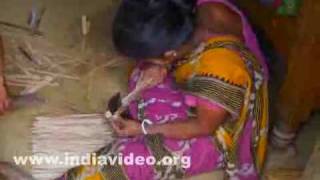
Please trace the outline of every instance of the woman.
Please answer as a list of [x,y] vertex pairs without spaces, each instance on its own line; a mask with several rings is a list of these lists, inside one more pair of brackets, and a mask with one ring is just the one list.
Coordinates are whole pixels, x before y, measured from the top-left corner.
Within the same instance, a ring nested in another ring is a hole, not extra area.
[[5,85],[4,70],[5,56],[3,40],[1,34],[0,37],[0,114],[4,113],[9,107],[10,103],[10,100],[7,94],[7,91]]
[[[206,22],[201,25],[198,20],[198,28],[194,29],[193,20],[193,1],[163,0],[159,1],[143,0],[123,1],[114,20],[114,42],[118,51],[136,59],[140,59],[130,76],[129,88],[132,92],[138,82],[152,79],[154,84],[159,84],[144,90],[140,95],[139,99],[131,103],[129,109],[131,118],[127,119],[119,118],[113,124],[113,128],[121,138],[114,143],[102,149],[99,154],[110,156],[115,156],[120,152],[125,157],[132,153],[137,156],[147,157],[152,156],[159,160],[166,156],[180,156],[190,157],[190,167],[182,167],[180,163],[171,166],[155,165],[132,166],[126,165],[90,167],[78,167],[71,170],[64,175],[64,179],[174,179],[190,176],[223,168],[229,178],[252,179],[258,179],[263,164],[266,144],[267,120],[267,87],[264,69],[261,64],[242,43],[242,39],[248,41],[248,33],[239,33],[229,23],[221,22],[215,22],[224,27],[222,33],[221,26],[212,26],[209,32]],[[234,14],[229,3],[226,5],[218,4],[219,8],[213,7],[214,13],[223,13],[222,17],[227,19],[237,17],[238,12]],[[192,53],[186,55],[187,50],[197,47]],[[178,57],[187,57],[174,63]],[[244,27],[245,23],[240,23],[240,27]],[[253,52],[257,46],[251,46]],[[199,20],[201,14],[198,8]],[[162,60],[163,55],[166,60]]]

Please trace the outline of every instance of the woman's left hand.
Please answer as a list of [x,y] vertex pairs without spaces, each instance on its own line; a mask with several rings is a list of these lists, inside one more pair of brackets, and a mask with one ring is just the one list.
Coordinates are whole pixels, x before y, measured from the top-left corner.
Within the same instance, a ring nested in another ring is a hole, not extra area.
[[133,120],[131,120],[119,118],[120,119],[117,119],[112,122],[112,126],[115,131],[118,135],[123,137],[134,136],[142,135],[143,134],[142,129],[140,123],[137,122]]

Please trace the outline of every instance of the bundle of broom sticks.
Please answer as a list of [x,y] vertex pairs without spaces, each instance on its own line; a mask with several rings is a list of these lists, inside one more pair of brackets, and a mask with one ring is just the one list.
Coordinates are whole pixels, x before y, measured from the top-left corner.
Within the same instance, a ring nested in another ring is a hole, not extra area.
[[[57,158],[57,162],[49,163],[45,162],[40,164],[36,164],[32,165],[32,175],[37,179],[45,180],[54,179],[60,176],[70,168],[80,165],[82,157],[90,157],[90,154],[98,150],[113,141],[112,131],[105,121],[105,118],[99,114],[78,114],[74,115],[69,115],[57,117],[37,117],[33,123],[32,132],[32,154],[34,157],[47,158]],[[65,160],[69,158],[69,162]]]
[[[112,129],[109,123],[120,115],[127,107],[131,102],[137,99],[142,91],[153,83],[152,79],[142,80],[142,73],[135,88],[135,89],[122,99],[119,107],[117,107],[116,111],[111,113],[109,110],[104,114],[78,114],[55,117],[37,117],[33,123],[32,132],[32,154],[35,156],[55,156],[62,160],[66,159],[66,152],[68,156],[73,156],[82,157],[94,152],[105,146],[115,140]],[[40,179],[47,180],[57,178],[69,169],[78,165],[76,164],[64,164],[64,162],[60,164],[45,164],[33,165],[32,174],[36,179]]]

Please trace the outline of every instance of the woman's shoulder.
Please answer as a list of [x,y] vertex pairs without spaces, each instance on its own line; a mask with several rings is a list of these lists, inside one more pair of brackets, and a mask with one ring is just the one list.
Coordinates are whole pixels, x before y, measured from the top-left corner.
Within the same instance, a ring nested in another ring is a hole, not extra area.
[[200,50],[195,50],[195,55],[191,55],[187,63],[185,63],[176,69],[176,78],[180,81],[186,80],[190,77],[196,75],[196,76],[217,78],[226,82],[230,82],[232,84],[240,86],[246,86],[249,80],[249,76],[245,62],[243,58],[238,51],[234,50],[235,49],[224,47],[227,45],[231,45],[241,43],[229,37],[225,38],[218,37],[208,41]]
[[204,76],[215,77],[240,86],[245,86],[248,82],[248,74],[247,69],[245,63],[239,53],[233,50],[226,48],[215,48],[213,49],[209,49],[202,53],[201,57],[199,58],[199,62],[196,69],[195,68],[195,73],[200,76]]

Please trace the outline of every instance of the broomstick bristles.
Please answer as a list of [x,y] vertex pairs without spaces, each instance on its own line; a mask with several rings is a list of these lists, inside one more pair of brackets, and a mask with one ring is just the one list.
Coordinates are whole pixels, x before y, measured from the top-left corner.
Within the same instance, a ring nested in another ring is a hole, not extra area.
[[58,164],[50,164],[43,160],[46,163],[37,164],[33,164],[32,175],[37,179],[53,179],[60,176],[69,169],[78,165],[70,164],[65,164],[66,152],[69,157],[74,156],[80,157],[88,155],[88,153],[92,153],[112,142],[112,131],[101,114],[79,114],[77,115],[72,115],[56,117],[37,117],[33,124],[32,131],[32,155],[42,157],[58,157],[59,160]]

